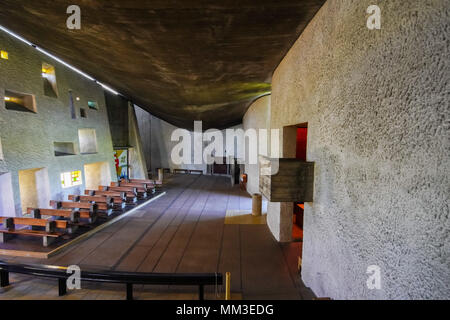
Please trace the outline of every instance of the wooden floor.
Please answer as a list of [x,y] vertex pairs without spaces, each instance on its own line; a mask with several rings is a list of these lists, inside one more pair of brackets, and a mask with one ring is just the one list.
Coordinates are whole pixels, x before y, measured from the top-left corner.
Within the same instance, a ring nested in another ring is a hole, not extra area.
[[[210,176],[180,174],[169,177],[165,189],[167,195],[138,210],[133,214],[52,258],[46,260],[0,257],[1,260],[25,263],[40,263],[62,265],[78,265],[83,269],[99,269],[150,272],[231,272],[233,299],[309,299],[314,296],[302,283],[297,272],[297,257],[302,243],[280,244],[275,241],[266,225],[256,224],[224,224],[226,210],[240,210],[251,209],[251,198],[237,186],[231,188],[229,178]],[[12,285],[0,290],[0,299],[57,299],[57,287],[54,280],[38,279],[14,274],[10,276]],[[124,299],[125,293],[123,285],[83,284],[83,289],[71,291],[64,299]],[[196,299],[196,288],[141,286],[135,289],[135,299]],[[223,288],[210,287],[206,294],[207,299],[223,298]]]

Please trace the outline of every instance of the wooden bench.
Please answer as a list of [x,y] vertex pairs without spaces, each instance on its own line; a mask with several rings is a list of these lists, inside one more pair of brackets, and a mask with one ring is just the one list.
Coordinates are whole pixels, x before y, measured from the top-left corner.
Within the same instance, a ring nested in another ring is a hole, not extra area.
[[152,194],[156,192],[155,185],[146,183],[130,182],[122,181],[118,181],[120,182],[111,182],[111,186],[128,187],[133,187],[137,188],[137,191],[140,192],[147,192],[147,194]]
[[189,173],[189,170],[187,169],[173,169],[173,173]]
[[110,186],[113,187],[125,187],[136,188],[136,191],[139,193],[151,193],[153,189],[153,185],[148,186],[147,184],[136,183],[118,182],[111,182]]
[[192,169],[188,170],[190,174],[194,173],[198,174],[197,173],[201,175],[203,174],[203,170],[190,170]]
[[87,195],[94,196],[102,196],[106,197],[108,196],[113,198],[114,200],[115,205],[119,205],[122,209],[125,208],[126,203],[130,203],[133,204],[137,202],[137,197],[135,194],[127,192],[104,191],[102,191],[104,190],[85,190],[85,194]]
[[156,171],[158,172],[159,169],[163,169],[163,173],[171,173],[171,169],[169,168],[157,168]]
[[[43,241],[43,246],[46,247],[51,244],[54,240],[58,238],[64,234],[63,232],[56,232],[56,229],[67,229],[67,221],[59,220],[52,220],[29,218],[20,218],[4,217],[0,217],[0,221],[3,225],[5,229],[0,231],[0,242],[3,243],[7,242],[7,241],[11,235],[22,235],[29,236],[42,237]],[[31,226],[33,229],[16,229],[15,226],[18,225]],[[35,230],[38,228],[45,228],[45,230]]]
[[[133,183],[143,183],[157,185],[161,185],[162,183],[163,182],[158,180],[140,179],[129,179],[128,182]],[[123,179],[122,179],[121,181],[127,181]]]
[[[44,216],[48,216],[68,219],[71,223],[67,227],[69,233],[73,233],[76,229],[74,224],[78,223],[81,215],[80,211],[76,209],[69,210],[57,209],[49,209],[31,208],[27,208],[27,213],[31,215],[31,217],[36,219],[40,219]],[[83,212],[84,217],[88,216],[87,212]]]
[[173,172],[176,173],[182,173],[186,174],[190,172],[189,171],[188,169],[173,169]]
[[98,204],[94,203],[84,202],[75,202],[57,201],[51,200],[49,205],[56,209],[77,209],[80,213],[80,218],[83,218],[88,219],[89,224],[90,223],[94,223],[95,222],[97,218],[98,208]]
[[125,187],[119,186],[121,187],[113,186],[99,186],[99,190],[108,191],[126,192],[130,192],[135,194],[138,198],[143,199],[147,198],[147,192],[142,189],[140,190],[142,191],[138,191],[138,188],[134,187]]
[[106,213],[108,216],[112,214],[114,205],[114,200],[110,197],[106,196],[106,197],[99,196],[77,195],[70,195],[69,194],[68,199],[75,202],[80,202],[95,203],[99,206],[98,207],[97,209],[102,211]]

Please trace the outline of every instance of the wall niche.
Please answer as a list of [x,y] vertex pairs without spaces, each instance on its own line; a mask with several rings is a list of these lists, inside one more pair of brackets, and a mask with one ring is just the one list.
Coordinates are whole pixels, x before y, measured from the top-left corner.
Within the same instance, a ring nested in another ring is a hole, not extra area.
[[44,95],[55,98],[59,97],[58,96],[58,92],[56,78],[55,70],[54,66],[44,62],[43,64],[42,62],[42,74],[44,89]]
[[9,90],[5,90],[4,100],[5,102],[5,107],[7,110],[11,110],[15,111],[37,113],[36,103],[35,96],[30,94],[21,93]]
[[63,156],[76,155],[74,143],[70,142],[54,142],[54,155],[58,157],[59,156]]

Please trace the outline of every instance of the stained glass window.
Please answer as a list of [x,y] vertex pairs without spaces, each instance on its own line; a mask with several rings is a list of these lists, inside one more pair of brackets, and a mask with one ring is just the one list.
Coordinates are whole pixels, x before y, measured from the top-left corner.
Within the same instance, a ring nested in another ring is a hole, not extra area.
[[71,171],[73,172],[69,172],[61,173],[61,177],[62,187],[65,188],[66,188],[82,184],[81,171]]

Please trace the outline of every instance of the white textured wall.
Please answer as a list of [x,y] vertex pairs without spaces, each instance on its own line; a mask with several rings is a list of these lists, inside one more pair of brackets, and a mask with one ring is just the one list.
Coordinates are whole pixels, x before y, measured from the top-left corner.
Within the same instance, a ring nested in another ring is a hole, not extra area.
[[[172,133],[179,128],[168,123],[156,117],[151,116],[151,167],[153,172],[156,172],[156,168],[169,168],[173,169],[177,168],[184,169],[202,170],[205,174],[207,169],[206,165],[202,160],[202,164],[194,164],[194,145],[193,132],[190,132],[191,138],[191,164],[183,164],[179,165],[174,163],[171,158],[172,149],[180,142],[171,140]],[[225,130],[221,130],[223,138],[223,148],[222,153],[225,153],[226,149],[226,135]],[[238,125],[230,128],[231,129],[242,129],[242,125]],[[237,147],[235,144],[235,154],[237,154]],[[203,146],[207,146],[207,142],[204,142]],[[201,146],[200,144],[197,149],[200,150]]]
[[84,165],[85,179],[84,183],[86,189],[91,190],[97,190],[99,186],[109,186],[111,181],[111,177],[110,162],[98,162],[96,163],[88,164]]
[[[257,130],[261,129],[265,129],[270,130],[270,102],[271,100],[270,95],[258,99],[252,103],[244,116],[243,121],[243,130],[253,129]],[[259,193],[259,164],[249,164],[248,158],[245,165],[245,172],[248,176],[247,188],[247,192],[251,194],[255,193]],[[270,144],[270,138],[268,138],[268,143]],[[267,148],[268,152],[270,149],[269,145]],[[259,151],[258,149],[258,154],[262,154]]]
[[[341,299],[367,298],[398,299],[450,298],[450,254],[449,187],[450,183],[449,86],[450,63],[449,36],[450,7],[448,1],[440,0],[417,1],[413,0],[378,2],[382,11],[382,30],[371,31],[366,28],[366,9],[374,1],[362,0],[329,0],[306,29],[283,60],[273,75],[271,105],[271,127],[276,128],[308,122],[308,143],[307,160],[316,162],[314,202],[305,204],[305,212],[302,278],[318,295]],[[370,265],[378,265],[381,269],[381,290],[368,290],[366,269]]]

